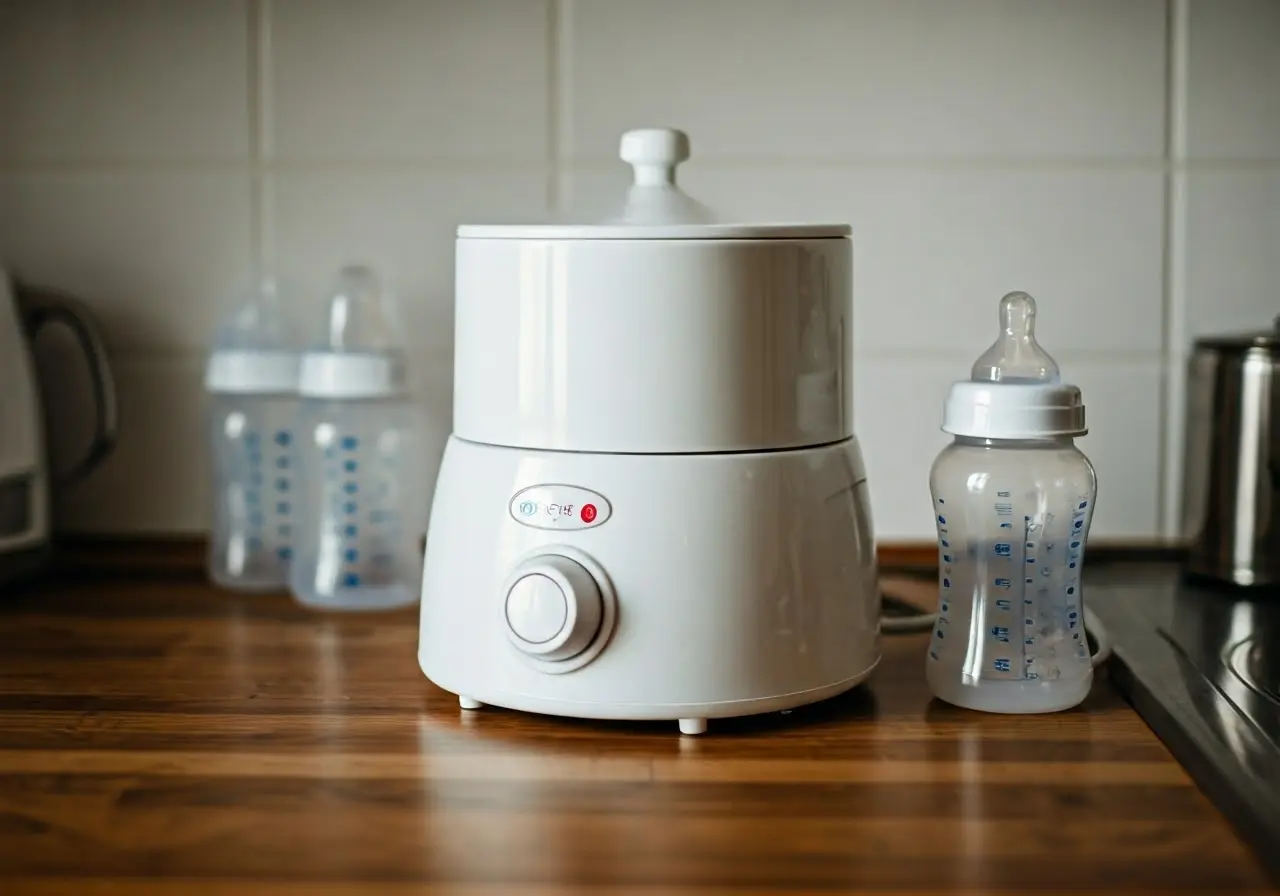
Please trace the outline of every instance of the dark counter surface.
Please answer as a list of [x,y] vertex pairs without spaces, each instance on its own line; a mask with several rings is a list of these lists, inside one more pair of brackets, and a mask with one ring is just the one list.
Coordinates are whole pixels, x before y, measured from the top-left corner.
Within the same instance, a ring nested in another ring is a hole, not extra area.
[[[927,634],[885,638],[885,658],[869,685],[834,701],[788,714],[715,724],[702,738],[680,738],[671,725],[588,723],[492,710],[466,714],[422,677],[415,663],[416,614],[316,617],[281,596],[243,597],[191,582],[119,580],[54,584],[0,602],[0,891],[5,893],[290,894],[722,894],[870,892],[1272,892],[1247,847],[1103,673],[1083,707],[1057,715],[1010,717],[973,714],[931,701],[922,673]],[[929,603],[932,586],[888,581],[885,588]]]
[[1116,652],[1110,668],[1112,682],[1254,848],[1280,879],[1280,589],[1238,589],[1186,578],[1176,564],[1134,564],[1103,568],[1086,581],[1086,599],[1111,636]]

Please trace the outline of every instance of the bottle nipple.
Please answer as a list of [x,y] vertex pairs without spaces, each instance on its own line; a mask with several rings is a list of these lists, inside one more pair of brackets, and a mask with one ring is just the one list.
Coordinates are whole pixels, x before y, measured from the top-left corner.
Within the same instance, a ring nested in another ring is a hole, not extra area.
[[985,381],[1010,384],[1059,383],[1059,370],[1055,361],[1036,341],[1034,331],[1036,308],[1034,299],[1025,292],[1011,292],[1002,298],[999,309],[1001,334],[973,365],[970,376],[973,381]]
[[361,265],[349,265],[339,271],[327,306],[325,331],[327,347],[329,351],[379,351],[394,347],[398,342],[395,332],[394,310],[389,297],[383,290],[377,274],[369,267]]
[[214,340],[215,348],[235,350],[272,350],[285,349],[292,346],[293,336],[279,283],[273,277],[263,277],[252,290],[242,297],[243,301],[235,307],[218,327]]

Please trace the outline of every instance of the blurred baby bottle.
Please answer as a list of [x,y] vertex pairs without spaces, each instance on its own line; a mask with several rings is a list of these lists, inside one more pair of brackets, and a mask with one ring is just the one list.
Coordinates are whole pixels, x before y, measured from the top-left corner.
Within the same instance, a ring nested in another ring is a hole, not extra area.
[[249,299],[234,311],[218,332],[206,366],[205,385],[208,394],[212,473],[212,519],[208,566],[211,579],[223,587],[246,591],[279,590],[286,588],[294,534],[292,496],[299,356],[291,336],[277,283],[266,279]]
[[423,492],[419,413],[409,399],[395,306],[373,270],[357,265],[341,269],[326,306],[323,344],[302,356],[300,379],[302,403],[299,430],[299,536],[289,585],[298,602],[321,610],[379,610],[411,605],[419,599],[422,562],[420,543],[428,510],[416,496]]
[[1032,713],[1064,710],[1079,704],[1090,691],[1093,667],[1110,653],[1104,635],[1091,613],[1087,618],[1100,650],[1091,658],[1087,639],[1081,577],[1086,540],[1095,503],[1097,477],[1088,459],[1074,446],[1074,439],[1087,433],[1080,389],[1060,382],[1057,364],[1039,345],[1034,336],[1035,302],[1029,295],[1015,291],[1000,302],[1000,336],[973,366],[970,380],[953,383],[946,401],[942,429],[955,437],[935,461],[929,478],[939,542],[939,608],[926,663],[927,680],[935,697],[960,707],[1000,713]]

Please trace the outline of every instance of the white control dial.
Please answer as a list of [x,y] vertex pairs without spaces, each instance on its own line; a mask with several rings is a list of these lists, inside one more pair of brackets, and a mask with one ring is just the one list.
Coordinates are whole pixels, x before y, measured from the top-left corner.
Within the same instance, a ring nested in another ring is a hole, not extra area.
[[540,659],[552,661],[571,659],[589,646],[599,630],[604,612],[600,589],[591,573],[576,561],[560,555],[546,554],[522,562],[507,580],[505,615],[509,639],[522,652]]

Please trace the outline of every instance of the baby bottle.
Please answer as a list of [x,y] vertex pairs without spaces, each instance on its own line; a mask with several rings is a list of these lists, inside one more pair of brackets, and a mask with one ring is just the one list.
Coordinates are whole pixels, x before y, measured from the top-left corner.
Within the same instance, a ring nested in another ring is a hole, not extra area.
[[991,712],[1029,713],[1065,710],[1081,702],[1090,691],[1093,665],[1085,632],[1081,576],[1086,540],[1095,503],[1096,477],[1089,460],[1074,446],[1074,439],[1087,433],[1080,389],[1060,382],[1057,364],[1038,344],[1034,336],[1035,303],[1029,295],[1015,291],[1000,302],[1000,336],[973,366],[970,380],[953,383],[945,405],[942,429],[955,437],[934,462],[929,480],[939,541],[940,602],[926,663],[927,680],[935,697],[958,706]]
[[217,334],[206,368],[205,385],[208,394],[212,473],[212,521],[207,570],[214,583],[236,590],[278,590],[286,588],[294,534],[291,495],[294,471],[293,438],[297,406],[299,356],[291,341],[275,283],[265,280],[254,295],[232,314]]
[[299,533],[289,589],[302,605],[337,610],[379,610],[414,604],[418,600],[422,563],[419,545],[428,512],[417,496],[422,493],[418,414],[407,394],[404,363],[393,302],[369,267],[349,266],[340,271],[326,309],[323,345],[302,355],[299,386],[302,402],[299,430]]

